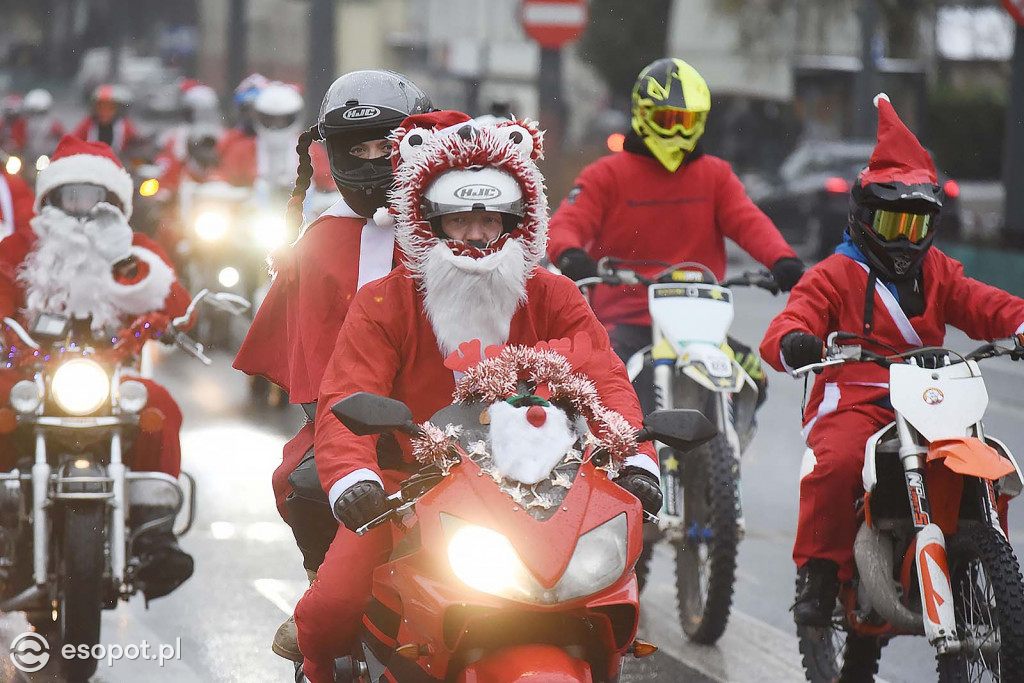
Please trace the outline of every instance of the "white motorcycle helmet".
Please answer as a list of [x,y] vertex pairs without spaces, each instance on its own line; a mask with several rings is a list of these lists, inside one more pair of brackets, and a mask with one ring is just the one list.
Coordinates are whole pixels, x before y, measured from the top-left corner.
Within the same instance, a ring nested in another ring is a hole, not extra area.
[[207,85],[195,85],[184,92],[181,99],[185,120],[190,123],[211,123],[219,121],[219,102],[216,92]]
[[303,98],[295,88],[276,81],[266,86],[256,98],[253,106],[256,116],[255,124],[258,132],[268,132],[291,128],[295,126],[303,110],[304,104]]
[[504,233],[512,232],[521,222],[526,212],[522,189],[514,176],[503,170],[492,167],[478,167],[466,169],[458,169],[445,172],[429,185],[423,194],[422,215],[430,224],[435,234],[443,239],[447,239],[441,228],[441,217],[450,214],[475,211],[497,212],[501,215]]
[[24,113],[29,115],[44,114],[50,110],[53,104],[53,97],[47,90],[39,88],[29,91],[25,96],[23,102],[23,109]]

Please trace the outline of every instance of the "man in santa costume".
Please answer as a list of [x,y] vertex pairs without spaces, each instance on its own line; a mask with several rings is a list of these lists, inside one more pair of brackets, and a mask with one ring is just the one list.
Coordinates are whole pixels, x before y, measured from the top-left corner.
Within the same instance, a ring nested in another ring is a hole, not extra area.
[[[32,190],[26,182],[18,176],[8,174],[0,165],[0,240],[5,240],[14,235],[19,235],[18,241],[25,240],[24,236],[31,233],[29,223],[33,215],[34,196]],[[14,241],[6,244],[0,257],[0,263],[13,247]]]
[[[792,291],[786,307],[772,322],[760,347],[762,357],[775,369],[787,371],[822,360],[826,336],[835,331],[857,333],[877,341],[865,347],[883,355],[926,346],[942,346],[947,324],[957,327],[976,339],[1006,338],[1024,333],[1024,300],[965,276],[962,265],[931,245],[941,221],[943,194],[930,156],[898,117],[887,96],[879,95],[875,100],[879,116],[876,149],[852,188],[852,207],[845,238],[836,253],[809,270]],[[840,584],[853,575],[853,545],[857,528],[856,501],[864,495],[861,476],[867,438],[894,419],[888,393],[888,369],[866,363],[826,367],[817,377],[804,414],[804,433],[808,447],[801,470],[799,520],[793,555],[798,568],[798,587],[793,619],[800,625],[823,626],[829,624]]]
[[[50,164],[37,178],[36,217],[31,220],[31,232],[25,236],[26,249],[0,276],[0,317],[13,317],[28,330],[41,313],[88,319],[95,334],[118,333],[130,325],[144,335],[163,332],[171,318],[184,313],[191,298],[178,281],[165,255],[143,235],[134,234],[128,222],[132,211],[133,182],[110,148],[104,143],[89,143],[67,135],[60,142]],[[149,405],[163,414],[163,430],[152,433],[140,431],[124,459],[136,471],[160,471],[175,477],[179,476],[181,411],[163,386],[140,378],[148,389]],[[141,536],[135,546],[144,561],[137,578],[148,600],[165,595],[191,575],[193,559],[179,547],[169,526]],[[132,486],[131,524],[135,526],[166,516],[171,506],[150,488]],[[0,370],[0,403],[5,403],[12,384],[21,378],[17,369]],[[0,466],[6,471],[14,467],[18,456],[11,443],[0,439]]]
[[[273,282],[234,361],[234,367],[250,375],[261,375],[285,389],[292,403],[302,404],[308,419],[284,449],[282,465],[273,473],[273,490],[280,514],[292,528],[303,556],[307,574],[311,582],[337,529],[337,522],[321,502],[293,495],[289,477],[304,458],[312,459],[314,418],[320,382],[357,289],[391,271],[395,256],[393,221],[385,209],[393,178],[388,137],[407,116],[431,110],[428,97],[404,75],[384,69],[350,72],[338,78],[326,92],[316,126],[299,137],[299,151],[309,150],[316,139],[325,140],[331,175],[343,198],[307,227],[294,244],[276,250],[272,256]],[[302,221],[301,204],[314,174],[309,153],[303,153],[288,216],[296,233]],[[275,653],[297,662],[303,660],[296,641],[294,621],[290,618],[279,629],[272,646]]]
[[[385,510],[385,490],[393,491],[408,474],[413,460],[406,442],[399,454],[377,452],[373,438],[357,437],[329,415],[329,408],[344,397],[362,391],[393,397],[407,404],[420,423],[451,402],[456,378],[443,360],[467,341],[479,339],[483,346],[509,344],[532,346],[543,340],[588,337],[594,352],[575,369],[595,382],[602,403],[639,429],[643,417],[622,363],[612,351],[607,334],[573,283],[538,266],[547,240],[547,203],[536,161],[541,155],[541,133],[528,122],[514,122],[477,128],[464,114],[436,112],[410,117],[396,133],[399,149],[392,203],[402,261],[388,276],[364,286],[355,296],[320,387],[314,454],[321,483],[343,528],[336,534],[316,579],[294,611],[306,677],[314,683],[333,681],[333,659],[348,653],[355,644],[362,613],[369,600],[372,572],[391,552],[391,530],[384,526],[359,537],[353,531]],[[617,482],[638,497],[647,511],[657,511],[661,504],[657,459],[649,446],[628,458]],[[467,193],[466,185],[486,190]],[[436,132],[437,123],[453,124]]]
[[92,96],[93,111],[78,124],[71,134],[85,141],[102,142],[110,146],[114,153],[119,156],[139,137],[137,127],[133,121],[125,115],[130,101],[130,94],[123,86],[104,84],[97,87]]

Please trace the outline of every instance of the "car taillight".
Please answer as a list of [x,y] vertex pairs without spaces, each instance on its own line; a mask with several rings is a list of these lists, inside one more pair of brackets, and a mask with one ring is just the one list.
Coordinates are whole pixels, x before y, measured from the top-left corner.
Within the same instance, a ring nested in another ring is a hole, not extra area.
[[850,185],[844,178],[838,177],[830,177],[825,182],[824,187],[827,192],[834,193],[846,193],[850,191]]
[[956,198],[959,196],[960,190],[958,183],[951,179],[946,181],[943,187],[946,196],[950,198]]

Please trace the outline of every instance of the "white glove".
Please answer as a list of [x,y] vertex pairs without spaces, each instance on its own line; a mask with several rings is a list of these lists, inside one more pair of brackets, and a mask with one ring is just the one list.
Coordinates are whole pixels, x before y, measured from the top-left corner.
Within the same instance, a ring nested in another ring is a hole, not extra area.
[[131,256],[131,249],[133,232],[124,215],[118,208],[108,202],[99,202],[90,212],[90,216],[84,226],[84,232],[91,240],[98,253],[108,260],[111,265],[115,264]]

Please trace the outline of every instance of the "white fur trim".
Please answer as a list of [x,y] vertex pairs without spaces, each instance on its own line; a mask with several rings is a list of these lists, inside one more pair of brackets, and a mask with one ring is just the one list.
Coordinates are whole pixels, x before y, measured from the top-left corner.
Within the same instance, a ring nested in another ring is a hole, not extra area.
[[387,207],[380,207],[373,213],[373,220],[376,225],[384,227],[392,227],[395,223],[395,218],[390,212]]
[[162,310],[175,278],[173,270],[156,253],[141,247],[133,246],[130,254],[149,266],[149,274],[137,283],[125,285],[115,282],[110,286],[116,300],[117,305],[125,314],[136,315]]
[[646,471],[652,474],[660,481],[660,473],[658,465],[651,457],[643,454],[634,454],[626,458],[623,462],[623,467],[637,467]]
[[6,179],[0,174],[0,240],[14,233],[15,223],[12,194]]
[[1023,322],[1019,325],[1014,334],[1019,334],[1024,333],[1024,322]]
[[349,207],[343,198],[342,198],[337,201],[329,208],[320,215],[325,216],[330,216],[344,218],[364,218]]
[[882,92],[877,94],[873,99],[873,104],[877,109],[879,100],[884,100],[891,103],[891,101],[889,97],[886,93]]
[[538,428],[527,421],[528,407],[517,408],[504,401],[498,401],[488,408],[490,423],[489,437],[492,459],[498,473],[514,481],[529,485],[537,484],[547,478],[553,469],[562,459],[578,438],[563,410],[553,406],[543,407],[547,420]]
[[807,447],[801,460],[801,464],[799,472],[799,479],[801,480],[813,472],[817,462],[816,457],[812,449],[808,448]]
[[379,483],[383,489],[383,483],[379,475],[370,469],[364,468],[360,468],[344,476],[333,484],[330,489],[328,496],[332,512],[334,512],[336,502],[348,488],[362,481],[373,481]]
[[394,231],[391,226],[382,226],[374,219],[366,222],[360,233],[360,244],[357,289],[388,274],[392,269],[394,258],[394,244],[395,240]]
[[516,240],[508,240],[500,251],[478,259],[454,255],[445,243],[438,242],[428,251],[422,267],[421,287],[423,292],[424,307],[443,356],[450,355],[463,342],[479,339],[483,348],[507,341],[511,320],[516,310],[526,299],[526,257],[522,245]]
[[121,202],[126,219],[130,219],[132,212],[132,201],[134,188],[131,176],[114,162],[104,157],[86,154],[77,154],[53,161],[46,169],[39,173],[36,183],[35,211],[39,212],[42,198],[51,190],[61,185],[72,183],[89,183],[103,186],[115,194]]

